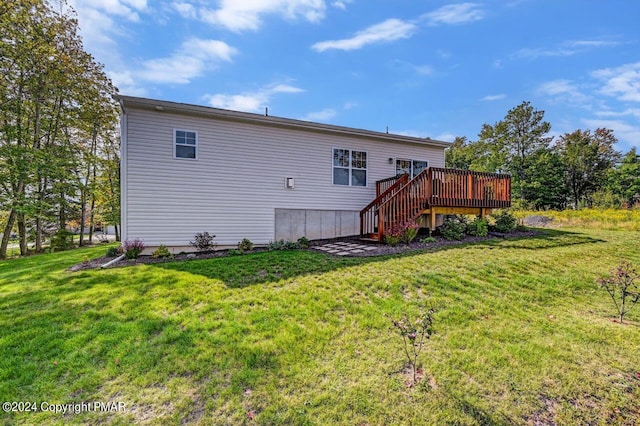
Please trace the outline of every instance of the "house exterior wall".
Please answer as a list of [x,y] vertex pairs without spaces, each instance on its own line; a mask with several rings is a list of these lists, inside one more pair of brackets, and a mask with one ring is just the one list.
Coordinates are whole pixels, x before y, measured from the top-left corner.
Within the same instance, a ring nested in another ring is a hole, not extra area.
[[[206,231],[217,236],[214,241],[221,246],[234,246],[244,237],[257,244],[265,244],[275,240],[276,209],[305,211],[313,217],[313,211],[338,212],[347,216],[359,211],[375,198],[375,181],[395,175],[395,157],[429,161],[429,166],[444,167],[444,147],[431,145],[334,134],[220,119],[172,112],[137,109],[125,104],[125,114],[121,124],[123,128],[122,178],[123,239],[141,238],[149,248],[163,244],[175,247],[186,247],[196,233]],[[333,147],[367,152],[368,172],[366,187],[332,185]],[[174,158],[174,129],[196,131],[198,136],[198,158],[194,160]],[[285,189],[285,177],[295,178],[295,189]]]

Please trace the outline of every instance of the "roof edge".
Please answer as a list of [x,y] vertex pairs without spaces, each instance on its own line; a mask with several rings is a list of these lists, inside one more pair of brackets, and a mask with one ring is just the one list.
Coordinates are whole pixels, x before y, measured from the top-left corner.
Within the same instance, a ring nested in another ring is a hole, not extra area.
[[441,141],[428,138],[423,138],[368,130],[301,120],[236,111],[198,105],[122,95],[113,96],[120,104],[123,111],[125,107],[163,112],[212,117],[225,120],[247,122],[257,124],[311,131],[362,137],[435,146],[445,148],[451,146],[452,142]]

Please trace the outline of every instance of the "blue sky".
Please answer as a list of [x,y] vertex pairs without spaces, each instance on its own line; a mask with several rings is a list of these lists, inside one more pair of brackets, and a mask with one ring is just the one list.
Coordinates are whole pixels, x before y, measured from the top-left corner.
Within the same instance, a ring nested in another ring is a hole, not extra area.
[[454,136],[465,136],[475,141],[483,123],[493,124],[504,117],[508,110],[526,100],[545,112],[545,119],[551,123],[553,136],[579,129],[612,128],[620,141],[617,148],[623,152],[640,143],[640,0],[491,0],[472,2],[424,0],[201,0],[156,1],[148,0],[69,0],[77,11],[86,49],[98,59],[123,94],[261,113],[268,107],[270,115],[315,121],[366,129],[453,141]]

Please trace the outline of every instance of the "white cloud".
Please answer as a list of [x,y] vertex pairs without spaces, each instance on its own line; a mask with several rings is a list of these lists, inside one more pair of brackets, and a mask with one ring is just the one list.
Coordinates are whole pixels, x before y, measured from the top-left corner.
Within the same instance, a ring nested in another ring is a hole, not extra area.
[[392,41],[410,37],[417,27],[414,24],[397,19],[389,19],[378,24],[376,24],[356,33],[351,39],[332,40],[315,43],[312,48],[317,51],[322,52],[330,49],[347,50],[359,49],[369,44]]
[[[287,19],[295,20],[301,18],[311,22],[317,22],[324,18],[326,7],[325,0],[252,0],[248,1],[230,0],[221,0],[217,9],[203,7],[198,10],[198,15],[201,20],[208,23],[225,27],[232,31],[238,32],[246,30],[256,30],[262,25],[262,15],[278,14]],[[184,1],[180,7],[185,10]]]
[[584,104],[590,100],[590,96],[584,94],[580,90],[572,81],[564,79],[558,79],[541,84],[538,88],[538,93],[552,97],[552,100],[565,102],[573,104]]
[[214,107],[239,111],[252,112],[261,112],[268,104],[274,95],[282,93],[293,94],[302,92],[305,90],[286,84],[274,84],[262,88],[252,92],[246,92],[239,94],[223,94],[205,95],[205,99],[208,104]]
[[346,10],[346,5],[352,2],[352,0],[339,0],[337,1],[333,1],[332,4],[333,7],[343,10]]
[[114,15],[125,18],[136,23],[139,19],[138,12],[144,11],[147,7],[147,0],[71,0],[70,5],[77,10],[80,16],[80,10],[90,10],[101,11],[108,15]]
[[108,77],[112,80],[113,84],[118,88],[121,93],[131,96],[147,96],[147,91],[143,88],[137,85],[134,77],[130,71],[124,70],[122,71],[113,71],[107,72]]
[[622,101],[640,102],[640,62],[627,64],[614,68],[609,68],[598,70],[591,75],[605,84],[599,92],[599,93],[616,98]]
[[506,98],[506,95],[504,94],[499,94],[495,95],[490,95],[486,96],[481,99],[483,101],[494,101],[501,100]]
[[613,47],[619,45],[619,42],[604,40],[569,40],[571,41],[566,41],[555,47],[549,48],[524,48],[519,50],[513,55],[515,58],[536,59],[543,57],[563,57],[572,56],[596,48]]
[[451,133],[446,132],[444,133],[439,134],[433,139],[440,141],[442,141],[453,142],[457,136]]
[[626,141],[632,146],[640,147],[640,126],[636,125],[632,125],[626,122],[618,120],[588,119],[582,119],[583,123],[591,129],[600,128],[607,128],[614,131],[614,135],[620,140]]
[[326,108],[322,110],[309,113],[302,118],[302,120],[316,122],[325,122],[329,121],[334,118],[337,114],[337,110],[330,108]]
[[180,14],[183,18],[190,19],[197,19],[197,10],[192,4],[183,2],[171,2],[171,7]]
[[600,117],[618,117],[633,116],[640,119],[640,108],[630,108],[623,111],[613,111],[609,110],[601,111],[596,111],[596,115]]
[[459,24],[472,22],[480,20],[484,18],[484,12],[480,9],[480,5],[476,3],[462,3],[458,4],[452,4],[443,6],[432,12],[422,15],[421,18],[426,20],[428,24],[433,26],[441,24]]
[[180,49],[167,58],[150,59],[143,62],[141,70],[134,73],[140,78],[149,81],[160,83],[169,83],[184,84],[203,74],[205,70],[214,69],[221,61],[230,62],[233,56],[237,53],[236,49],[221,41],[193,38],[183,42]]

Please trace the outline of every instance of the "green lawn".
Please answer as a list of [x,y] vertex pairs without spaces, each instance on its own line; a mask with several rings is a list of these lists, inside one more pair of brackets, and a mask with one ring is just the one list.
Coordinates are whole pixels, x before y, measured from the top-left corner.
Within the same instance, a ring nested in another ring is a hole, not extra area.
[[[7,423],[32,424],[269,424],[358,425],[423,424],[640,424],[640,308],[628,314],[628,326],[612,322],[616,312],[606,294],[594,281],[625,259],[640,267],[640,232],[573,229],[548,231],[545,235],[532,239],[491,241],[393,257],[340,259],[305,251],[268,252],[252,255],[71,273],[64,269],[86,258],[103,254],[105,246],[0,262],[0,400],[69,403],[94,401],[126,403],[126,412],[66,414],[44,412],[0,414]],[[407,389],[402,371],[404,361],[400,339],[392,333],[386,314],[415,313],[421,304],[436,308],[436,333],[421,357],[431,383]]]

